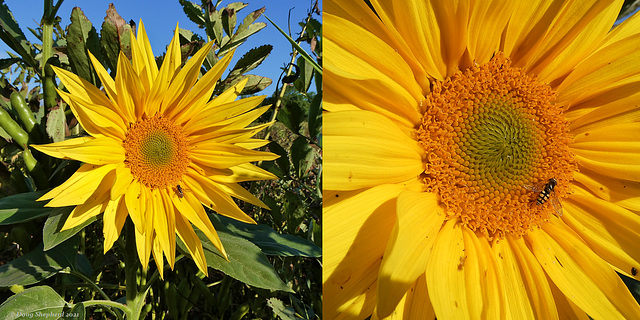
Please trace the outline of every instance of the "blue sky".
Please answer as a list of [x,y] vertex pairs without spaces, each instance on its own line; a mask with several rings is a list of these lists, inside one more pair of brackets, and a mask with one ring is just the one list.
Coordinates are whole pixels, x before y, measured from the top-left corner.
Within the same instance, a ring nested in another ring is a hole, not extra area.
[[[170,41],[177,21],[181,28],[196,32],[206,39],[204,31],[191,22],[184,13],[178,0],[110,0],[105,1],[83,0],[65,0],[57,14],[61,19],[61,24],[64,29],[70,22],[69,17],[73,7],[79,7],[98,31],[104,19],[109,3],[113,3],[117,11],[126,21],[133,20],[137,23],[140,18],[144,22],[155,56],[162,54]],[[254,69],[251,73],[272,78],[274,84],[280,74],[281,68],[290,60],[291,46],[288,42],[264,17],[260,17],[258,21],[267,23],[267,27],[253,36],[236,50],[236,55],[230,66],[246,52],[250,49],[264,44],[271,44],[275,48],[259,68]],[[239,13],[238,23],[249,13],[263,7],[267,8],[265,14],[287,32],[289,10],[291,9],[291,30],[292,34],[299,32],[301,28],[296,24],[306,17],[313,0],[242,0],[249,5]],[[33,42],[39,42],[26,27],[37,28],[43,12],[43,5],[41,1],[23,0],[4,0],[29,40]],[[0,42],[0,58],[6,58],[8,47]],[[262,92],[262,94],[271,94],[276,86],[272,85]],[[220,4],[221,8],[237,0],[229,1],[225,0]],[[201,0],[190,0],[199,4]],[[313,15],[317,19],[321,19],[317,15]],[[303,47],[309,52],[309,47]]]

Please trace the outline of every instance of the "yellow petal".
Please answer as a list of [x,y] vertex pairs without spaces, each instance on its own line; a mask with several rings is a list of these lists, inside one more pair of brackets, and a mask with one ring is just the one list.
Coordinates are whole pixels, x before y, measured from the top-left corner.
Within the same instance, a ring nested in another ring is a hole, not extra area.
[[355,310],[364,309],[361,315],[370,314],[375,304],[375,299],[365,299],[367,295],[375,294],[376,290],[375,284],[378,274],[380,262],[396,219],[395,197],[405,188],[399,185],[382,185],[364,191],[342,192],[327,194],[327,201],[323,205],[323,214],[325,225],[323,232],[323,286],[325,318],[337,318],[332,316],[343,312],[345,318],[353,318],[354,314],[361,314]]
[[111,190],[111,199],[113,200],[120,197],[122,195],[124,195],[134,180],[134,178],[129,168],[124,165],[124,164],[119,164],[116,168],[116,179],[113,186]]
[[411,69],[397,51],[371,33],[343,19],[337,18],[327,14],[329,33],[341,34],[339,37],[326,37],[323,45],[324,52],[332,58],[326,60],[326,67],[328,73],[325,79],[326,99],[345,98],[340,92],[349,92],[352,97],[345,97],[361,108],[374,111],[379,108],[393,115],[397,114],[401,118],[407,119],[412,124],[417,124],[420,120],[418,101],[422,100],[424,95],[423,91],[416,81]]
[[267,161],[277,159],[279,156],[270,152],[256,151],[230,144],[224,143],[217,143],[213,141],[209,141],[198,144],[192,146],[189,156],[190,156],[191,160],[209,167],[224,169],[244,163],[265,160]]
[[493,244],[493,252],[501,273],[504,278],[505,292],[510,317],[514,319],[536,319],[532,303],[528,295],[525,279],[525,269],[521,267],[509,243],[509,239],[504,239]]
[[171,190],[160,190],[161,194],[162,205],[164,206],[165,214],[166,212],[167,227],[169,239],[169,252],[165,251],[170,268],[173,270],[175,262],[175,247],[176,243],[175,234],[176,236],[175,227],[175,213],[173,203],[172,204],[170,193],[167,193]]
[[128,215],[123,196],[119,196],[119,197],[108,202],[103,215],[103,232],[105,240],[104,241],[104,254],[112,247],[114,242],[118,239],[125,222]]
[[573,176],[575,180],[581,184],[594,194],[602,199],[616,204],[629,210],[640,211],[640,183],[621,179],[615,179],[604,175],[598,174],[592,171],[585,169],[581,169],[581,172],[574,172]]
[[108,108],[95,104],[91,104],[80,101],[77,97],[71,95],[60,90],[56,90],[61,97],[69,106],[83,129],[93,136],[106,135],[116,139],[122,140],[125,138],[124,127],[124,123],[116,118],[120,116],[117,116]]
[[523,239],[507,236],[507,243],[511,249],[515,262],[520,269],[525,288],[537,319],[559,319],[557,308],[549,282],[542,267],[532,252],[527,246]]
[[241,186],[235,183],[217,183],[214,181],[212,181],[213,185],[217,186],[222,192],[227,194],[233,197],[246,202],[265,209],[271,209],[259,199],[252,194],[252,193],[245,189]]
[[578,149],[598,151],[614,151],[634,153],[640,154],[640,141],[637,140],[640,135],[640,123],[636,122],[631,122],[605,126],[585,131],[574,137],[573,141],[570,145],[571,150]]
[[59,158],[75,160],[95,165],[114,164],[125,162],[125,151],[121,140],[115,140],[109,137],[103,136],[98,136],[93,139],[86,139],[83,143],[70,145],[66,143],[61,146],[57,143],[45,145],[33,146],[38,150],[52,156]]
[[58,207],[84,204],[98,188],[107,175],[114,171],[116,165],[112,164],[101,166],[85,164],[79,169],[65,182],[47,193],[37,200],[42,200],[53,199],[45,206],[52,207]]
[[248,78],[240,80],[240,81],[224,91],[224,92],[214,98],[208,103],[205,106],[204,111],[210,108],[214,107],[235,101],[242,91],[248,82]]
[[192,258],[196,264],[199,269],[206,275],[208,275],[208,271],[203,249],[199,238],[195,233],[188,220],[184,217],[177,211],[175,217],[176,227],[176,231],[178,235],[183,242],[186,246]]
[[[200,113],[195,115],[185,124],[184,129],[185,134],[189,135],[195,132],[203,130],[210,127],[220,127],[229,123],[230,119],[237,117],[242,119],[241,115],[254,114],[249,110],[253,110],[257,106],[264,100],[264,96],[254,96],[208,108]],[[251,119],[249,124],[263,113],[255,114],[256,118]],[[244,126],[238,126],[243,129],[246,125]]]
[[407,293],[405,305],[405,314],[407,314],[409,319],[435,319],[435,312],[431,303],[424,274],[422,274],[414,283],[410,290]]
[[[165,207],[164,194],[158,189],[153,189],[151,192],[151,201],[153,205],[153,217],[154,215],[153,224],[153,229],[156,235],[154,243],[154,247],[157,242],[162,251],[168,256],[173,252],[175,252],[175,225],[170,225],[169,219],[169,210]],[[163,255],[160,254],[159,258],[161,263]],[[173,208],[172,204],[169,206]]]
[[634,181],[640,181],[640,163],[636,160],[640,158],[640,154],[636,153],[615,152],[607,151],[590,151],[578,149],[574,149],[572,150],[579,165],[599,173],[611,176],[611,177],[621,179],[628,179]]
[[248,223],[255,224],[256,222],[239,208],[228,194],[219,189],[217,185],[212,181],[201,175],[192,171],[188,171],[183,177],[183,180],[189,191],[193,192],[194,194],[200,202],[214,210],[219,214],[241,221]]
[[117,102],[120,106],[126,112],[127,118],[141,119],[142,114],[145,110],[145,102],[146,96],[140,80],[133,67],[122,51],[121,50],[118,59],[118,70],[115,79],[116,87],[118,91]]
[[574,105],[581,101],[588,100],[593,97],[618,87],[629,84],[637,83],[639,79],[640,66],[635,62],[640,58],[640,54],[638,49],[640,45],[640,34],[634,36],[610,45],[594,53],[574,69],[563,81],[558,88],[558,103]]
[[174,76],[178,71],[181,64],[181,57],[179,39],[179,28],[177,23],[174,31],[174,35],[167,49],[165,57],[153,84],[150,94],[146,102],[148,115],[153,115],[160,110],[160,105]]
[[227,54],[212,67],[205,75],[201,77],[182,100],[177,104],[176,110],[180,110],[175,116],[174,121],[179,124],[182,124],[190,119],[203,110],[206,104],[209,100],[215,88],[216,82],[221,76],[229,64],[233,55],[233,51]]
[[424,274],[432,245],[444,220],[443,210],[438,204],[437,196],[432,193],[405,191],[398,196],[397,205],[397,221],[395,225],[384,254],[378,278],[377,311],[379,317],[385,317],[391,314],[400,300],[420,275]]
[[146,218],[145,214],[146,206],[146,199],[144,196],[144,192],[140,189],[144,188],[139,181],[134,180],[126,190],[125,195],[125,203],[130,216],[136,228],[136,232],[142,234],[146,228],[145,224]]
[[277,177],[271,173],[250,163],[245,163],[225,169],[212,169],[208,172],[207,177],[215,181],[227,183],[258,180],[266,180],[277,179]]
[[637,277],[632,274],[632,267],[640,271],[640,250],[638,246],[640,239],[640,216],[607,201],[595,198],[591,196],[573,195],[565,201],[563,220],[569,226],[585,240],[596,254],[623,273],[631,277]]
[[164,267],[164,259],[161,248],[160,243],[158,240],[154,240],[156,241],[153,241],[152,254],[161,278],[162,279],[164,279],[163,275]]
[[481,64],[488,62],[495,52],[499,50],[500,41],[507,23],[511,17],[516,1],[502,0],[495,0],[493,1],[472,1],[471,4],[468,32],[469,34],[467,47],[470,55],[471,60]]
[[436,315],[438,319],[470,319],[471,316],[470,311],[467,291],[465,265],[467,259],[472,258],[466,251],[462,228],[455,220],[448,220],[439,232],[431,253],[433,259],[429,259],[425,275],[426,275],[427,286]]
[[578,307],[565,296],[553,283],[550,283],[553,295],[553,299],[557,306],[559,319],[565,320],[590,320],[587,314]]
[[109,201],[109,190],[115,178],[115,171],[111,170],[105,175],[100,184],[92,195],[88,197],[85,201],[74,209],[67,218],[64,225],[60,230],[67,230],[75,227],[83,223],[89,219],[103,212]]
[[422,159],[424,153],[417,143],[406,135],[389,119],[369,111],[346,111],[328,113],[324,114],[324,169],[325,173],[324,188],[332,190],[352,190],[387,183],[394,183],[406,180],[417,176],[424,171],[424,165]]
[[565,115],[570,122],[569,129],[572,134],[577,135],[589,130],[596,129],[607,126],[636,121],[640,116],[640,106],[636,103],[640,98],[640,85],[636,84],[619,87],[607,91],[595,97],[568,110]]
[[554,284],[574,303],[588,314],[597,319],[640,318],[640,309],[622,281],[612,268],[570,232],[563,228],[551,223],[543,225],[543,230],[531,231],[527,236],[532,251]]
[[541,81],[548,83],[565,75],[588,56],[592,54],[611,28],[620,10],[622,2],[590,0],[577,2],[563,2],[564,7],[560,10],[544,36],[541,48],[536,54],[529,66],[530,72],[539,75]]
[[467,300],[469,305],[469,312],[473,318],[485,317],[488,319],[504,319],[506,312],[506,305],[503,279],[493,255],[487,238],[483,237],[478,237],[474,232],[467,228],[462,228],[463,233],[466,256],[465,260],[459,262],[458,269],[462,268],[465,274],[464,279],[466,287]]
[[[200,70],[202,63],[213,46],[213,41],[206,44],[193,56],[188,60],[184,66],[172,80],[164,99],[162,102],[160,112],[169,116],[167,117],[172,117],[183,111],[183,109],[177,107],[182,99],[185,98],[196,82],[200,74]],[[192,101],[185,101],[187,102],[181,105],[184,108],[190,106]],[[214,85],[217,79],[204,79],[211,81],[206,85],[210,86],[212,81]]]
[[185,193],[183,199],[172,195],[171,199],[177,211],[185,218],[196,226],[199,230],[203,232],[216,248],[219,249],[225,259],[228,257],[211,222],[207,216],[201,203],[190,192]]

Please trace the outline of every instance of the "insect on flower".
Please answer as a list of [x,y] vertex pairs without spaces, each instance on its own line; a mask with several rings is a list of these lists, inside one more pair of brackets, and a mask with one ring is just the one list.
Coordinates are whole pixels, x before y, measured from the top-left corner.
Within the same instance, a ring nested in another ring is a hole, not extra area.
[[535,201],[535,206],[541,206],[548,202],[552,203],[555,213],[562,217],[562,206],[554,190],[557,185],[557,181],[555,178],[551,178],[545,183],[539,183],[535,185],[524,185],[525,189],[533,192],[538,193],[538,195]]
[[179,183],[176,187],[176,192],[179,199],[180,197],[180,199],[184,197],[184,191],[180,185]]

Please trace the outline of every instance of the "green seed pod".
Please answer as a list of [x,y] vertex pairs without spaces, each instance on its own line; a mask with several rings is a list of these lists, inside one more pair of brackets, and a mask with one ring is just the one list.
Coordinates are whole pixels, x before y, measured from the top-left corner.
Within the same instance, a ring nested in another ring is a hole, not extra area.
[[31,142],[41,142],[41,137],[39,125],[36,121],[33,113],[29,107],[24,97],[17,91],[13,91],[10,96],[10,99],[12,107],[17,113],[19,119],[28,133]]
[[47,60],[45,67],[45,72],[43,84],[43,97],[45,109],[48,113],[49,110],[57,105],[56,99],[57,97],[55,77],[55,73],[51,65],[59,66],[60,62],[57,56],[53,56]]
[[25,149],[28,144],[29,138],[27,132],[20,127],[17,122],[13,120],[9,114],[4,108],[0,108],[0,126],[12,137],[14,141],[24,149]]

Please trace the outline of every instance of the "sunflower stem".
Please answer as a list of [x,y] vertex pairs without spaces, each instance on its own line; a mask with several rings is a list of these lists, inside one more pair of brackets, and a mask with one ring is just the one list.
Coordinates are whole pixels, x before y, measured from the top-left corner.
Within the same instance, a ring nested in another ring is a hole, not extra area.
[[125,227],[126,228],[125,251],[125,273],[126,295],[126,299],[129,310],[126,317],[127,320],[137,320],[139,319],[146,296],[147,291],[139,292],[137,284],[137,272],[140,266],[138,261],[135,238],[135,227],[133,222],[128,218]]

